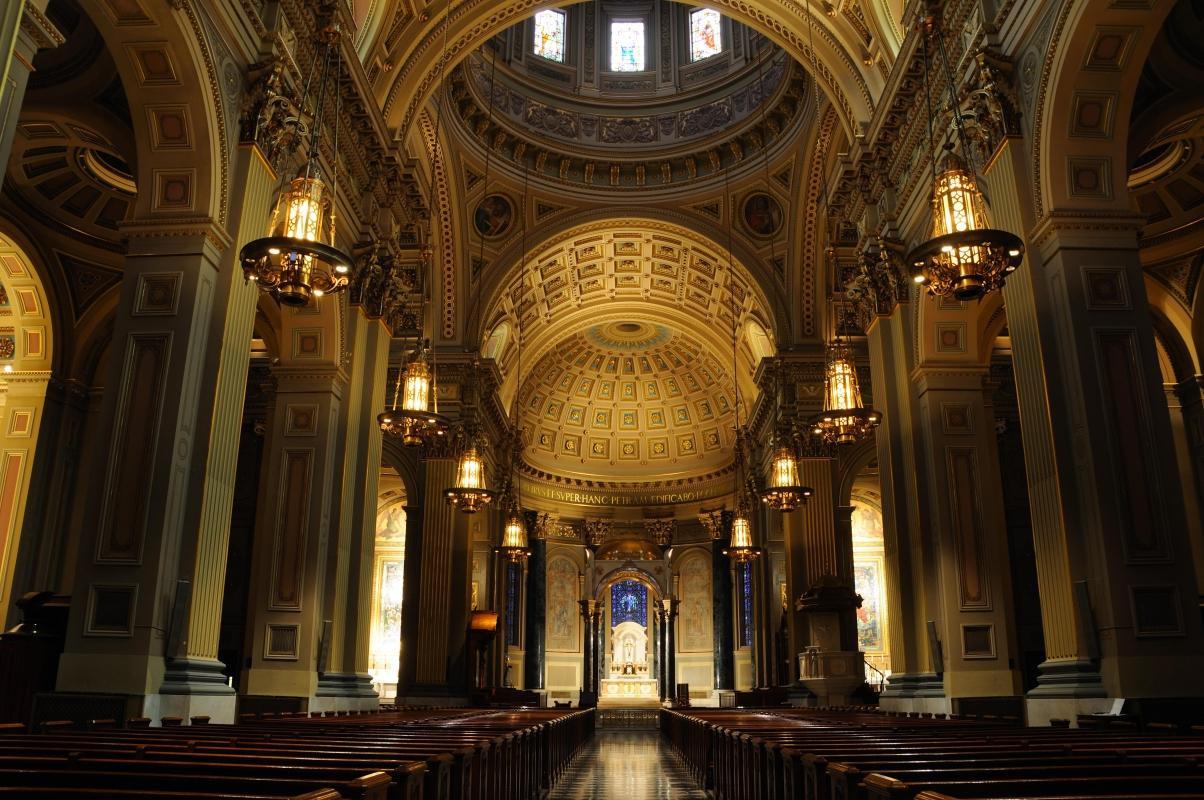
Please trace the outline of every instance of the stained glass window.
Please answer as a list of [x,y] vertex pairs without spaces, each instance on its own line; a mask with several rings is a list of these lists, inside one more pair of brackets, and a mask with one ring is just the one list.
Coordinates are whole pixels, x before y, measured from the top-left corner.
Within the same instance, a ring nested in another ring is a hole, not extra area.
[[611,627],[613,627],[627,621],[633,621],[642,626],[647,626],[647,586],[635,580],[623,580],[612,585]]
[[558,62],[565,62],[565,39],[566,17],[564,12],[555,10],[544,10],[537,13],[534,17],[534,30],[533,53],[543,58]]
[[721,18],[720,13],[712,9],[697,9],[690,13],[691,61],[698,61],[719,54],[722,49]]
[[645,67],[645,25],[643,21],[611,21],[611,70],[623,72],[630,71],[643,71]]
[[751,646],[753,637],[752,606],[752,569],[749,563],[740,564],[738,577],[739,583],[740,620],[740,646]]

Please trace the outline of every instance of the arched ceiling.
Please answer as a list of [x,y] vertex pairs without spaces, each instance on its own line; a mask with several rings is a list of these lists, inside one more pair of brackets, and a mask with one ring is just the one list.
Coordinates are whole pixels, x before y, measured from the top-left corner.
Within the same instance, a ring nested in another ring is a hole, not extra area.
[[[676,334],[687,336],[725,369],[731,364],[733,332],[752,319],[773,338],[779,305],[771,302],[761,284],[737,258],[730,263],[725,249],[685,227],[647,216],[601,219],[571,227],[533,248],[524,268],[515,263],[485,294],[483,342],[503,322],[523,331],[523,381],[549,350],[561,348],[570,338],[588,328],[606,323],[653,322]],[[502,399],[509,403],[520,380],[515,365],[515,348],[507,346],[499,364],[503,376]],[[748,347],[740,348],[744,355],[738,376],[742,396],[755,392],[751,376],[756,367]]]
[[[604,491],[611,505],[656,496],[655,503],[673,504],[680,493],[694,502],[729,492],[737,402],[743,410],[757,390],[752,377],[765,343],[742,340],[734,353],[733,335],[775,330],[769,303],[756,280],[736,261],[729,269],[726,251],[685,228],[653,219],[612,218],[579,225],[553,237],[536,248],[523,269],[516,264],[488,295],[486,340],[503,377],[500,397],[507,406],[516,399],[526,441],[523,469],[528,488]],[[520,317],[523,343],[521,359],[516,341]],[[598,499],[592,495],[578,502],[587,505]]]

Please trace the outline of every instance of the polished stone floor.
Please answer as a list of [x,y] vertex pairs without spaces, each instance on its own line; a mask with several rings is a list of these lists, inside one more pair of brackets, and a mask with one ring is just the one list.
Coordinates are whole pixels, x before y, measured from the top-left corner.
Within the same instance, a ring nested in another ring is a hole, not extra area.
[[668,743],[656,730],[599,730],[593,740],[584,747],[549,795],[549,800],[701,800],[708,795],[693,782],[685,765]]

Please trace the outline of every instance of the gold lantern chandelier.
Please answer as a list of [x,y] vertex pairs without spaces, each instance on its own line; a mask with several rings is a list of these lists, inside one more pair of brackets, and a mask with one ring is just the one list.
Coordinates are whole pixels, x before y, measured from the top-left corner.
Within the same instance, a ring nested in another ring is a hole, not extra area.
[[[240,251],[239,258],[245,279],[254,283],[281,305],[300,307],[323,295],[340,292],[349,286],[350,258],[335,246],[335,220],[334,205],[337,195],[338,134],[341,99],[339,90],[340,60],[338,46],[340,31],[336,26],[327,26],[319,35],[324,47],[321,54],[313,60],[297,116],[305,114],[315,72],[319,73],[309,129],[309,144],[305,163],[280,191],[267,236],[247,243]],[[320,146],[328,95],[333,95],[334,109],[332,168],[335,180],[329,183],[320,166]],[[297,126],[301,131],[306,126],[298,119]]]
[[[736,500],[731,526],[731,534],[728,547],[722,552],[736,564],[749,563],[760,557],[762,550],[754,544],[753,537],[750,504],[748,500],[748,492],[743,480],[744,444],[744,434],[737,423],[736,462]],[[739,407],[737,403],[737,416]]]
[[971,154],[958,108],[957,95],[939,22],[932,16],[925,18],[925,34],[923,38],[924,96],[927,109],[929,146],[933,172],[932,211],[932,237],[917,247],[909,256],[915,282],[926,287],[931,294],[952,297],[960,301],[972,300],[1003,287],[1006,278],[1022,263],[1024,243],[1013,233],[988,227],[985,214],[986,206],[978,187],[977,176],[966,162],[951,151],[946,154],[939,172],[932,118],[929,46],[934,40],[940,51],[945,72],[949,80],[949,96],[956,130],[964,153]]
[[448,431],[448,422],[438,411],[436,372],[433,354],[428,341],[415,341],[415,349],[407,364],[398,371],[392,406],[377,416],[383,434],[402,440],[403,445],[410,447],[428,445],[446,436]]
[[812,488],[801,485],[799,461],[795,450],[793,438],[781,419],[783,400],[781,396],[784,372],[780,358],[775,368],[775,409],[778,416],[765,488],[761,493],[761,499],[768,507],[781,512],[788,513],[805,504],[813,493]]
[[528,172],[524,167],[520,253],[519,298],[516,304],[516,378],[514,395],[511,406],[511,436],[509,480],[506,493],[507,507],[501,545],[498,551],[503,558],[514,563],[525,561],[529,555],[527,522],[521,506],[521,490],[519,486],[517,472],[522,453],[523,440],[519,414],[519,389],[522,383],[524,329],[521,299],[525,290],[527,251],[526,247],[527,223]]
[[[737,563],[748,563],[760,556],[762,550],[754,545],[753,539],[748,487],[744,472],[745,433],[741,425],[740,414],[741,404],[738,362],[739,316],[733,313],[732,330],[732,377],[735,395],[734,402],[735,416],[734,469],[734,509],[729,544],[723,553]],[[728,173],[725,169],[724,187],[728,202],[728,220],[727,263],[729,280],[734,277],[732,249],[733,232],[732,227],[733,206],[728,188]]]
[[[487,488],[486,467],[482,452],[476,420],[476,403],[481,399],[477,395],[463,430],[463,448],[458,460],[456,483],[444,492],[447,502],[467,514],[475,513],[491,503],[497,494]],[[492,124],[496,54],[494,50],[492,57],[490,80],[489,118],[488,125]],[[486,149],[482,196],[487,198],[491,149]],[[469,314],[475,313],[479,307],[481,283],[478,279],[474,300]],[[473,387],[475,392],[479,379],[479,363],[474,361],[472,372]],[[480,263],[484,264],[484,233],[480,232]],[[470,315],[468,322],[471,331],[473,320]],[[446,22],[445,18],[444,39],[446,48]],[[434,145],[437,150],[439,145],[437,140]]]
[[[844,306],[836,303],[834,286],[829,301],[832,329],[827,351],[825,370],[822,412],[813,421],[813,433],[830,445],[842,445],[851,444],[872,436],[881,421],[881,413],[863,403],[855,361],[849,341],[841,335]],[[836,284],[839,280],[840,268],[833,255],[830,266]]]

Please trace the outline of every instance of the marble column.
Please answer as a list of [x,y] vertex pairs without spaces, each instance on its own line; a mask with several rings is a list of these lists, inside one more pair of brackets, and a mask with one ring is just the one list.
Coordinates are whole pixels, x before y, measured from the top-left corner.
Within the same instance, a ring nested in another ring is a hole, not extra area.
[[347,319],[349,378],[339,419],[342,438],[337,471],[340,489],[334,497],[335,536],[328,550],[327,572],[334,577],[325,586],[323,618],[332,620],[328,657],[318,683],[312,710],[372,709],[379,703],[368,669],[371,623],[374,554],[382,440],[375,418],[385,404],[385,380],[391,335],[382,320],[366,316],[362,306],[351,306]]
[[[415,551],[407,540],[407,565],[413,558],[416,575],[407,570],[407,580],[412,589],[407,591],[407,600],[417,608],[411,635],[402,634],[412,644],[414,663],[411,683],[405,688],[408,695],[415,698],[457,696],[463,695],[464,685],[453,673],[453,664],[459,657],[456,644],[462,645],[464,634],[458,594],[469,594],[471,585],[466,572],[469,518],[446,502],[443,491],[453,486],[457,462],[452,452],[430,452],[423,464],[424,481],[422,534]],[[499,615],[498,641],[505,652],[505,608],[498,605]],[[498,590],[504,599],[505,583],[500,580]],[[480,512],[472,517],[488,516],[488,512]]]
[[546,624],[546,540],[532,539],[528,545],[531,552],[527,565],[525,616],[524,667],[524,688],[531,690],[543,690],[545,685]]
[[596,697],[598,689],[597,678],[597,667],[598,653],[597,648],[598,602],[593,600],[578,600],[582,616],[583,648],[582,693],[592,693]]
[[679,602],[676,598],[670,597],[662,600],[662,611],[664,619],[665,641],[665,665],[666,681],[669,685],[667,696],[671,699],[676,699],[677,693],[676,650],[675,622],[677,617]]
[[929,609],[935,607],[936,583],[925,578],[926,555],[929,551],[928,494],[923,490],[918,428],[921,416],[910,377],[915,365],[915,309],[911,301],[896,305],[890,314],[872,319],[867,331],[873,398],[883,418],[875,436],[882,498],[885,565],[886,604],[889,609],[888,626],[892,674],[883,698],[888,701],[944,697],[944,689],[928,643],[927,624]]
[[[101,417],[109,438],[100,491],[88,499],[88,516],[96,521],[80,546],[69,632],[58,675],[58,690],[119,692],[143,698],[143,713],[155,717],[165,710],[163,688],[169,660],[187,663],[188,683],[197,688],[198,702],[187,707],[220,719],[233,717],[233,697],[216,656],[226,538],[215,529],[199,529],[211,452],[217,447],[214,415],[231,410],[208,404],[220,371],[214,327],[224,318],[233,293],[221,265],[233,242],[211,222],[167,220],[127,222],[128,252],[113,337],[113,353]],[[214,634],[209,641],[195,635],[192,626],[202,616]],[[236,450],[240,411],[235,407],[231,437]],[[244,381],[249,333],[242,341]]]
[[659,699],[663,702],[668,696],[668,684],[666,650],[667,627],[665,623],[663,607],[654,609],[656,624],[655,628],[656,638],[655,648],[656,672],[656,678],[658,682]]
[[338,458],[341,444],[340,409],[344,397],[346,376],[336,366],[318,367],[279,366],[273,369],[277,392],[269,414],[264,473],[257,509],[256,534],[252,557],[253,574],[264,577],[252,582],[249,597],[249,664],[242,683],[247,694],[316,699],[319,679],[329,663],[335,622],[324,602],[325,588],[332,579],[329,549],[339,545],[331,540]]
[[863,658],[857,647],[855,610],[857,605],[852,572],[851,525],[838,526],[840,514],[836,505],[835,459],[806,457],[799,461],[800,480],[814,491],[807,504],[791,513],[800,517],[800,525],[794,531],[796,537],[786,544],[796,560],[801,546],[805,589],[795,599],[795,606],[803,615],[803,634],[800,643],[818,650],[818,662],[800,680],[822,705],[846,703],[849,696],[864,680]]
[[9,0],[0,11],[0,165],[8,165],[14,135],[20,114],[29,76],[33,69],[33,59],[38,50],[57,47],[66,40],[44,14],[48,0]]
[[1166,395],[1170,416],[1176,460],[1183,490],[1188,528],[1186,532],[1190,542],[1199,595],[1204,598],[1204,375],[1197,375],[1175,385],[1166,387]]
[[[724,531],[730,535],[726,538],[712,543],[713,618],[715,651],[714,660],[714,686],[716,690],[734,690],[734,658],[735,640],[733,628],[734,620],[731,574],[731,560],[722,552],[730,540],[731,515],[724,513]],[[670,652],[669,659],[674,658]]]
[[940,602],[934,619],[943,657],[944,690],[947,698],[1015,696],[1020,692],[1021,678],[1014,665],[1015,639],[1012,592],[993,412],[985,383],[990,374],[986,366],[923,366],[915,372],[925,456],[925,480],[933,513],[929,521],[938,554],[928,573],[929,580],[938,583]]

